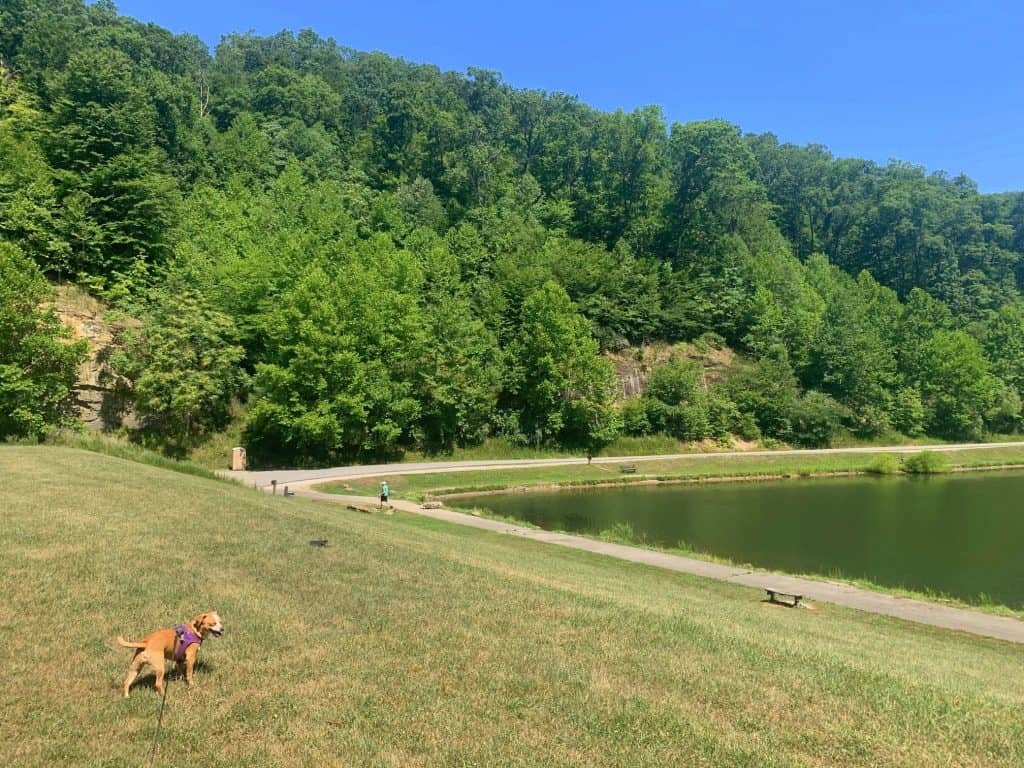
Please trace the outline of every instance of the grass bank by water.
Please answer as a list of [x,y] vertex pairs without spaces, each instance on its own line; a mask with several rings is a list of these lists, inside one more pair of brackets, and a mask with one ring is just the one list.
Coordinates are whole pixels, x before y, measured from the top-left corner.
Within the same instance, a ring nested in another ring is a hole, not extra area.
[[[134,637],[213,607],[221,612],[226,636],[203,644],[194,690],[171,681],[157,763],[167,765],[186,754],[190,764],[211,766],[414,765],[562,766],[712,765],[717,766],[1018,766],[1024,761],[1024,648],[827,606],[813,612],[766,606],[758,591],[400,514],[390,517],[357,515],[335,506],[279,497],[107,456],[57,447],[0,447],[0,470],[6,478],[0,541],[6,598],[0,610],[0,664],[18,692],[4,703],[0,749],[17,766],[135,766],[146,762],[160,700],[144,679],[127,702],[117,692],[130,654],[112,643],[116,633]],[[326,549],[307,546],[312,538],[328,538]]]
[[[868,590],[901,597],[938,603],[945,605],[1024,620],[1024,612],[992,601],[990,597],[983,595],[973,602],[968,602],[938,591],[922,591],[883,585],[866,578],[850,578],[840,573],[824,573],[786,572],[795,577],[813,580],[846,583]],[[640,546],[644,548],[740,568],[756,568],[752,563],[740,562],[700,550],[687,547],[684,542],[675,547],[656,546],[647,541],[628,523],[620,523],[593,536],[575,531],[560,531],[570,535],[587,537],[632,546]],[[537,528],[534,524],[503,515],[497,514],[481,508],[463,509],[471,514],[517,525]]]
[[[395,497],[417,500],[454,494],[537,488],[573,487],[644,482],[675,482],[744,479],[752,480],[822,476],[840,474],[906,471],[908,454],[893,454],[880,451],[867,453],[751,455],[737,454],[696,454],[682,459],[635,461],[636,473],[624,474],[619,463],[575,464],[571,465],[440,472],[417,474],[401,472],[323,484],[317,489],[328,492],[374,496],[381,481],[387,479]],[[935,471],[1024,466],[1024,447],[1012,446],[933,453],[937,462],[924,461]]]
[[[569,489],[643,483],[668,483],[783,480],[856,474],[920,474],[1018,467],[1024,469],[1024,446],[1012,446],[942,452],[926,451],[905,454],[878,452],[850,454],[754,456],[714,454],[662,461],[637,461],[635,474],[621,474],[618,463],[448,472],[387,476],[393,495],[418,501],[428,498],[444,498],[458,508],[462,496],[516,491]],[[850,579],[840,574],[792,573],[805,578],[842,581],[875,591],[1020,618],[1020,613],[1006,606],[982,599],[969,603],[944,594],[888,587],[863,579]],[[677,547],[655,547],[623,527],[600,533],[598,538],[731,565],[745,566],[703,551]],[[352,479],[343,483],[330,483],[318,486],[318,490],[338,493],[374,495],[383,476]],[[505,519],[478,508],[476,514]]]

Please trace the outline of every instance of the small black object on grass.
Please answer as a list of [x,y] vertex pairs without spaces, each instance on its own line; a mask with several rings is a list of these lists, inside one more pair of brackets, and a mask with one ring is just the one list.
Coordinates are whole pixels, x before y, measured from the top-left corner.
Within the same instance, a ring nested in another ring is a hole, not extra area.
[[327,539],[317,539],[315,540],[310,540],[308,545],[315,547],[325,547],[329,544]]

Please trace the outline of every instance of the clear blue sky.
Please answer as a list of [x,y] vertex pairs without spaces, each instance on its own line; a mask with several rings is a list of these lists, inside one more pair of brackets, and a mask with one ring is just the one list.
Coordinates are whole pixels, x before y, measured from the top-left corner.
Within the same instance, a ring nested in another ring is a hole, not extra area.
[[760,0],[749,2],[692,1],[572,2],[416,2],[220,0],[122,0],[121,13],[199,36],[213,48],[223,34],[252,30],[260,34],[309,27],[345,46],[377,51],[463,73],[470,65],[500,71],[512,86],[567,92],[602,110],[660,104],[670,122],[723,117],[752,132],[773,131],[783,142],[826,144],[835,154],[883,161],[896,158],[975,179],[984,193],[1024,188],[1024,2],[1001,0],[889,0]]

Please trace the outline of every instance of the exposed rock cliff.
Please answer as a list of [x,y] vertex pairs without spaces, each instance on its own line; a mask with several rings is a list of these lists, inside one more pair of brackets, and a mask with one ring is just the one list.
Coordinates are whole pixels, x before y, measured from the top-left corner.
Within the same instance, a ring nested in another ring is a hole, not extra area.
[[122,414],[118,397],[114,387],[115,381],[108,362],[119,332],[133,324],[131,320],[112,323],[106,319],[106,308],[98,301],[74,286],[59,286],[53,306],[63,323],[71,328],[75,339],[84,338],[89,342],[89,355],[80,367],[74,393],[75,403],[80,418],[89,429],[98,431],[113,428],[125,424],[130,426],[133,419]]
[[702,350],[691,344],[681,343],[676,345],[656,344],[630,348],[606,355],[614,364],[620,385],[620,398],[625,399],[642,396],[652,369],[674,357],[697,361],[702,366],[706,382],[711,385],[725,378],[736,354],[728,348],[710,348]]

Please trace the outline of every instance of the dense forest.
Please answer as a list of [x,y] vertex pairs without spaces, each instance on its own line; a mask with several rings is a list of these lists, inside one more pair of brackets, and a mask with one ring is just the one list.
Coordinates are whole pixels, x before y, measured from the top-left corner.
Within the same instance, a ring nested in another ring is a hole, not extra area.
[[[870,440],[900,433],[966,440],[1019,428],[1024,373],[1024,193],[981,195],[972,181],[906,164],[835,158],[824,146],[793,146],[719,120],[669,125],[657,107],[607,114],[564,94],[512,88],[495,72],[471,68],[464,75],[344,47],[311,31],[226,35],[212,54],[200,40],[120,16],[108,0],[5,0],[0,6],[0,435],[36,436],[69,419],[66,400],[83,347],[71,343],[44,303],[51,284],[73,281],[134,322],[110,362],[141,422],[139,437],[181,452],[238,418],[256,462],[307,463],[399,454],[409,448],[443,451],[498,435],[512,443],[597,451],[620,435],[667,434],[682,440],[743,438],[826,446],[840,430]],[[737,351],[731,375],[710,383],[695,362],[681,356],[653,369],[643,396],[621,401],[609,356],[658,341]]]

